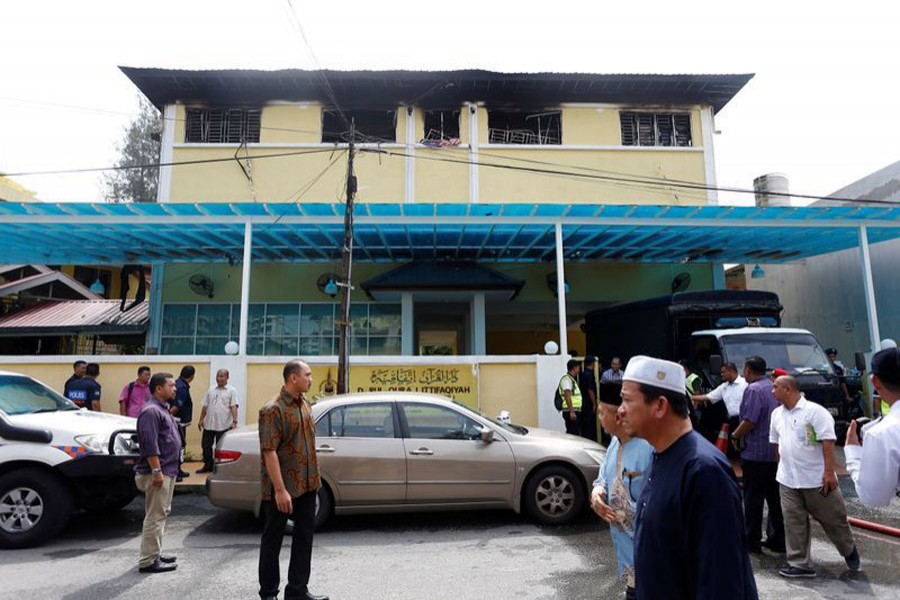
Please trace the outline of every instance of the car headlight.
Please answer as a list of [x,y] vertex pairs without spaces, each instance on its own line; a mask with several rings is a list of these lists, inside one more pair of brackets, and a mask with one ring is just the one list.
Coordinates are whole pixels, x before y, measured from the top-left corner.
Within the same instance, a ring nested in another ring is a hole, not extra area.
[[585,453],[594,461],[599,465],[603,463],[606,454],[605,450],[592,448],[585,448]]
[[102,453],[104,454],[108,452],[108,445],[109,441],[108,437],[98,434],[91,434],[87,435],[75,436],[74,439],[77,443],[94,453]]

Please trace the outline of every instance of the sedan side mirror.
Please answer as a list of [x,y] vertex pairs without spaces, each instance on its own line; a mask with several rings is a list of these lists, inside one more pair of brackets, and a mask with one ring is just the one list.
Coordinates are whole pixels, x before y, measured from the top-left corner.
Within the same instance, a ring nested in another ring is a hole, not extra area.
[[481,431],[480,438],[482,442],[487,443],[491,443],[494,438],[494,430],[487,428],[483,428]]

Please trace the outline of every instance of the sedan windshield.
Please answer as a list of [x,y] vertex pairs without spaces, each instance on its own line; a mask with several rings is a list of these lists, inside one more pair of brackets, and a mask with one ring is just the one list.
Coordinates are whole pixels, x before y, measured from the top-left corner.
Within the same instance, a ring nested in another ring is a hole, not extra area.
[[755,355],[764,358],[770,371],[776,368],[783,368],[793,375],[809,372],[817,372],[821,374],[833,374],[832,368],[824,353],[814,336],[807,334],[779,332],[776,330],[768,333],[722,336],[722,343],[729,361],[741,366],[747,358]]
[[0,375],[0,409],[8,415],[14,415],[41,412],[55,412],[59,410],[78,410],[77,406],[59,394],[40,383],[28,377],[12,375]]

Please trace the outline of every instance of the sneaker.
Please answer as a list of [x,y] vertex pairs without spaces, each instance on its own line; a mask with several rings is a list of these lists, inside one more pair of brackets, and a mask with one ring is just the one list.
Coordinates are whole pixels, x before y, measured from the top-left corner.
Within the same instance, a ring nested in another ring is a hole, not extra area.
[[856,572],[860,570],[860,556],[855,545],[851,554],[845,557],[845,561],[847,566],[850,571]]
[[816,573],[814,570],[791,566],[787,566],[780,569],[777,574],[787,578],[812,578],[816,577]]

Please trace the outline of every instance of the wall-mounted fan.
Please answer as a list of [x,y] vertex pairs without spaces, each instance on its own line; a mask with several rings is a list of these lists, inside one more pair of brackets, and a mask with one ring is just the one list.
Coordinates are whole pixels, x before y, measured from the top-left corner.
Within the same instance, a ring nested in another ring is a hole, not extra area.
[[671,283],[671,289],[672,293],[681,292],[687,290],[691,282],[691,275],[687,272],[681,272],[674,277]]
[[214,295],[214,283],[209,277],[199,274],[194,274],[189,279],[189,285],[192,291],[197,294],[206,296],[211,299]]

